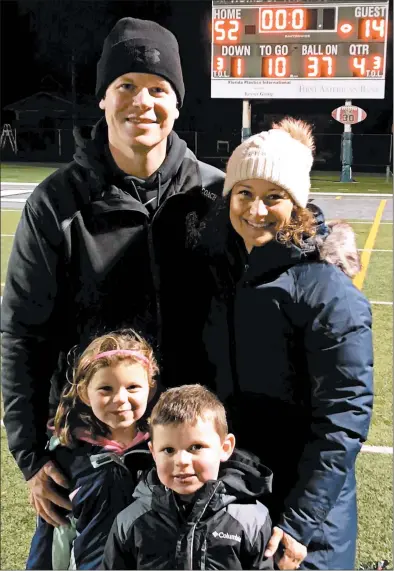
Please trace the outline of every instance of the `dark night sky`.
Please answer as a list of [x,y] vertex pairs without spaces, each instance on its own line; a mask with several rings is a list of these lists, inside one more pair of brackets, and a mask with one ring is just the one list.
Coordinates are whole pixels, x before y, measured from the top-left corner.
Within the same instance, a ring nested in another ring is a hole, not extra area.
[[[211,0],[147,0],[143,2],[135,0],[111,0],[1,0],[1,107],[43,89],[41,81],[48,73],[63,86],[65,92],[71,92],[70,67],[70,50],[72,43],[76,47],[77,61],[77,93],[94,94],[96,63],[100,55],[103,40],[115,22],[121,17],[128,16],[151,19],[169,28],[177,37],[180,44],[186,90],[185,104],[177,128],[204,131],[216,131],[227,126],[240,128],[242,104],[240,100],[210,100],[210,53],[209,19],[211,12]],[[389,56],[386,83],[386,98],[382,100],[354,100],[353,104],[358,104],[368,112],[367,120],[357,126],[359,132],[391,132],[392,116],[392,77],[393,57]],[[257,107],[252,102],[252,109],[274,113],[303,114],[308,112],[329,114],[336,107],[344,103],[340,100],[296,100],[274,100]],[[2,123],[8,118],[4,112]],[[337,123],[338,133],[343,127]],[[388,52],[392,53],[392,42]]]

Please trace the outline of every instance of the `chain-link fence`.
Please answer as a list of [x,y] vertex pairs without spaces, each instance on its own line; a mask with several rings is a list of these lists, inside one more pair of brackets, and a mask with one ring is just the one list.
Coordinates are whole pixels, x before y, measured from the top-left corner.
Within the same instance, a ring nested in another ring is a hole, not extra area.
[[[5,138],[1,149],[3,162],[8,160],[30,162],[67,162],[71,160],[75,151],[74,139],[71,129],[16,129],[16,154],[13,150],[11,143]],[[178,131],[178,135],[185,140],[191,150],[196,154],[198,158],[219,167],[224,168],[231,153],[240,142],[240,132],[216,133],[189,131]],[[353,136],[353,170],[361,172],[386,172],[386,168],[392,164],[392,135],[357,134]],[[341,134],[333,134],[315,133],[316,152],[313,170],[341,171]]]

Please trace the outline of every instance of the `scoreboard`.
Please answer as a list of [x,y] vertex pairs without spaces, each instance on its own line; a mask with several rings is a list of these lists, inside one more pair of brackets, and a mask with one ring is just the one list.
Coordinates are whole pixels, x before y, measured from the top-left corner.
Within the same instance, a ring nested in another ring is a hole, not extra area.
[[211,96],[215,98],[268,99],[272,98],[311,99],[384,99],[388,24],[388,1],[360,0],[301,0],[296,2],[276,0],[212,0],[212,35]]

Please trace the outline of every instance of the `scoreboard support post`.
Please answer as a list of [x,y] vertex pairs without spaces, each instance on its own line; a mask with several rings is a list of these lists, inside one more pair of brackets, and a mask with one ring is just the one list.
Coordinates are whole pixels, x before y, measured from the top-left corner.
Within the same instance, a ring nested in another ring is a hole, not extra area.
[[243,100],[242,113],[242,120],[241,143],[251,136],[251,104],[249,100]]
[[[340,181],[345,183],[354,182],[352,175],[352,126],[349,124],[344,124],[344,131],[342,136],[341,147],[341,160],[342,164]],[[351,100],[346,100],[345,106],[351,106]]]

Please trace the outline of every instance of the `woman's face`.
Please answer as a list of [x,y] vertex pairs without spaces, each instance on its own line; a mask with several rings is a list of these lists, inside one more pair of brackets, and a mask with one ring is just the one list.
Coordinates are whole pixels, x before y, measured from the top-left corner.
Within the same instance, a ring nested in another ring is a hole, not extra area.
[[290,219],[294,204],[288,193],[276,184],[260,179],[249,179],[236,183],[231,191],[230,210],[230,220],[234,229],[242,238],[249,254],[253,247],[262,246],[275,238],[276,234]]

